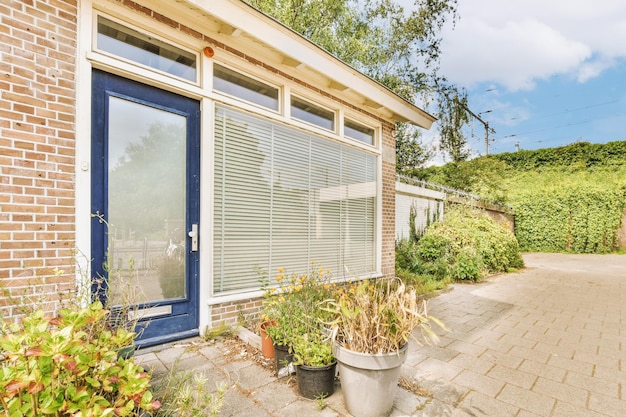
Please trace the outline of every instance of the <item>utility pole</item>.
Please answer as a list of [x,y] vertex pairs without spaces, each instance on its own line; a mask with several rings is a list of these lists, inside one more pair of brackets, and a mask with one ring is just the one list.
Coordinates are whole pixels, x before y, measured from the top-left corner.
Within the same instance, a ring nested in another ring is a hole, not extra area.
[[[485,130],[485,155],[488,155],[489,153],[489,126],[488,122],[483,122]],[[477,119],[480,120],[482,123],[482,120],[481,119]]]
[[489,123],[483,120],[479,115],[492,112],[492,110],[488,110],[484,112],[479,113],[478,115],[471,111],[469,108],[459,101],[456,102],[461,105],[464,109],[478,121],[483,124],[485,131],[485,155],[489,155],[489,133],[495,134],[496,133],[494,129],[489,127]]

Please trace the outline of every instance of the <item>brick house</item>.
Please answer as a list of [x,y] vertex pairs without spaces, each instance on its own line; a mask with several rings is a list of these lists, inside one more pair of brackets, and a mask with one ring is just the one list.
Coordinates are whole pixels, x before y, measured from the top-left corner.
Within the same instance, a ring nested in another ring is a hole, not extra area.
[[260,304],[259,270],[271,275],[280,267],[294,272],[306,270],[312,262],[332,271],[335,279],[388,276],[394,273],[395,171],[394,123],[402,120],[428,129],[434,118],[272,19],[237,0],[9,0],[0,5],[0,69],[0,302],[3,318],[19,317],[22,307],[33,304],[53,313],[63,298],[76,296],[80,289],[105,290],[111,305],[122,303],[130,294],[150,323],[139,342],[148,345],[191,336],[220,322],[234,322],[240,314],[254,314]]

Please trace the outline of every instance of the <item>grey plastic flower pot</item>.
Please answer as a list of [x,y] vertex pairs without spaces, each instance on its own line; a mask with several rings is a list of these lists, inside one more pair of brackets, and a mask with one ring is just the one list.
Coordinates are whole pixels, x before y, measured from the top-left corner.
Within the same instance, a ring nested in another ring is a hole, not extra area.
[[408,342],[399,351],[385,354],[369,354],[352,351],[335,344],[333,350],[338,363],[339,376],[341,383],[341,388],[347,410],[355,417],[386,417],[391,413],[401,367],[407,356]]

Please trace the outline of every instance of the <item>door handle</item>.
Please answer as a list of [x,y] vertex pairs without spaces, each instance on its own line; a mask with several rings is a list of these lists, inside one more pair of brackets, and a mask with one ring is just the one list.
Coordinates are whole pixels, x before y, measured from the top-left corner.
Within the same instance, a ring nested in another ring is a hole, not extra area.
[[188,233],[188,235],[191,239],[191,252],[197,252],[198,250],[198,224],[192,224],[192,229]]

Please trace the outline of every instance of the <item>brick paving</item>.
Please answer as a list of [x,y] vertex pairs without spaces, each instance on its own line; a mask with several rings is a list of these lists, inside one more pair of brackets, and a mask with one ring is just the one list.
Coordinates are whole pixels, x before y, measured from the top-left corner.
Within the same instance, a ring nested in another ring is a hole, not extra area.
[[[494,277],[481,284],[458,284],[450,291],[430,300],[430,313],[443,321],[451,332],[440,331],[441,341],[437,346],[411,346],[408,358],[402,369],[402,377],[421,390],[398,389],[391,416],[446,417],[490,416],[499,417],[531,417],[626,416],[626,401],[623,393],[626,382],[626,330],[622,330],[626,320],[626,256],[600,255],[525,254],[527,268],[520,272]],[[185,352],[185,348],[174,346],[137,355],[137,359],[160,374],[178,358],[180,368],[203,370],[215,380],[227,380],[230,387],[220,416],[347,416],[341,396],[341,386],[327,401],[327,406],[321,411],[316,402],[301,398],[286,378],[276,379],[271,371],[246,357],[238,358],[228,353],[226,344],[219,343]]]

